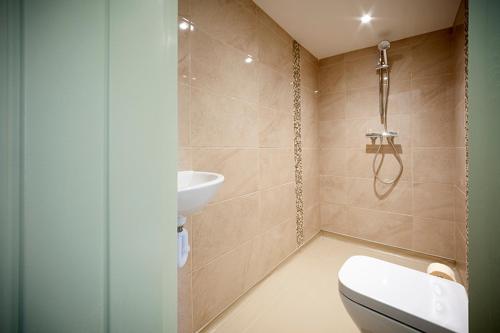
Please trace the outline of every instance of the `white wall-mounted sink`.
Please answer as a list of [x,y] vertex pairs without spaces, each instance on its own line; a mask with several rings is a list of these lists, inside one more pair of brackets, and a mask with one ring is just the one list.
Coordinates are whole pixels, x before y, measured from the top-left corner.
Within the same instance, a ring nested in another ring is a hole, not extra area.
[[177,199],[178,211],[177,227],[178,239],[178,266],[183,267],[187,261],[190,249],[187,230],[183,227],[186,222],[186,217],[202,209],[213,197],[218,189],[224,181],[224,176],[216,173],[195,171],[181,171],[177,173],[178,191]]
[[213,197],[218,189],[224,181],[224,176],[216,173],[196,171],[180,171],[177,178],[178,184],[178,215],[186,217],[202,209]]

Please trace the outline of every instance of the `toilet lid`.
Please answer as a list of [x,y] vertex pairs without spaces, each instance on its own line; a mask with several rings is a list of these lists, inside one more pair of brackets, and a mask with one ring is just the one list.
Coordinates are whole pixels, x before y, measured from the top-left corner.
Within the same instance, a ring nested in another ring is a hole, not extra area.
[[353,256],[346,261],[338,273],[340,291],[344,296],[357,303],[423,332],[468,332],[468,299],[464,287],[458,283],[437,277],[398,265],[365,256]]

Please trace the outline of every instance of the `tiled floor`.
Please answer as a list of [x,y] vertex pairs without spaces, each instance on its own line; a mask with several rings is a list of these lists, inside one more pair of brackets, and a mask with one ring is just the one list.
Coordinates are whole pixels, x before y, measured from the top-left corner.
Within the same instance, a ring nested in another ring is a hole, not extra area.
[[414,256],[404,252],[394,251],[385,247],[380,247],[325,233],[322,233],[285,262],[263,281],[247,293],[201,332],[208,333],[265,333],[269,332],[278,333],[284,332],[291,333],[308,333],[359,332],[342,305],[338,291],[337,280],[337,273],[341,266],[351,255],[367,255],[419,270],[424,271],[431,260],[427,258]]

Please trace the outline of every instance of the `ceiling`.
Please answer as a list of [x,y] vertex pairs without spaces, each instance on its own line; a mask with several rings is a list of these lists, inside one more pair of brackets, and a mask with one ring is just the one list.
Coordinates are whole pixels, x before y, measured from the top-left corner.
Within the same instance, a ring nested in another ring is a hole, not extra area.
[[[294,38],[319,59],[342,53],[375,45],[382,39],[397,40],[449,27],[453,24],[461,0],[253,0],[260,7]],[[361,24],[360,17],[369,13],[374,19],[368,24]]]

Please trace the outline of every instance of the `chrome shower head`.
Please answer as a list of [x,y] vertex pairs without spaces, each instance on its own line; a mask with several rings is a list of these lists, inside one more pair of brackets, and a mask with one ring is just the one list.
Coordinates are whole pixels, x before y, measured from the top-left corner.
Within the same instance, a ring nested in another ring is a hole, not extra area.
[[387,51],[390,47],[390,42],[386,40],[382,40],[378,45],[378,49],[380,52],[380,56],[379,63],[377,68],[387,68],[388,66],[388,62]]
[[386,50],[390,48],[390,42],[386,40],[381,41],[378,45],[378,49],[381,51]]

